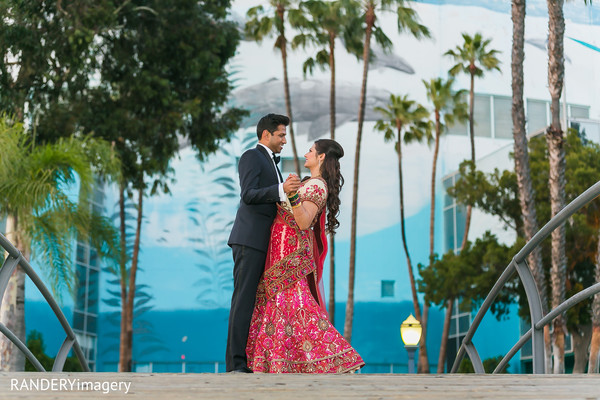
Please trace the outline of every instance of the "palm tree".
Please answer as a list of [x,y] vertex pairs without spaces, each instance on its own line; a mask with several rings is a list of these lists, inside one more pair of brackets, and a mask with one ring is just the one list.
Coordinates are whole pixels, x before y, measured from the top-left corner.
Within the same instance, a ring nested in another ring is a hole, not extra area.
[[284,95],[285,99],[287,116],[290,118],[289,130],[296,171],[299,177],[301,175],[300,164],[298,158],[293,125],[292,105],[289,87],[287,60],[287,40],[285,34],[285,13],[289,10],[294,0],[268,0],[272,10],[266,10],[262,5],[250,8],[247,13],[249,19],[246,23],[245,28],[245,34],[260,44],[264,38],[273,34],[277,35],[274,47],[279,49],[281,53],[283,65]]
[[[592,307],[592,336],[590,348],[588,367],[588,373],[600,373],[600,294],[596,294],[593,298]],[[595,281],[600,283],[600,234],[598,237],[598,245],[595,263]]]
[[[401,235],[404,252],[405,252],[413,303],[414,312],[417,320],[422,321],[422,317],[417,295],[413,269],[407,243],[405,231],[404,203],[403,188],[402,151],[402,142],[408,143],[417,142],[421,142],[426,139],[428,143],[432,140],[431,129],[431,124],[429,120],[429,112],[426,108],[405,96],[396,96],[392,94],[387,108],[376,107],[375,110],[381,113],[385,118],[376,122],[375,129],[384,132],[384,137],[387,142],[396,139],[395,145],[398,156],[399,190],[400,208]],[[419,342],[420,352],[427,354],[425,339]]]
[[351,342],[354,311],[354,294],[356,251],[357,217],[358,183],[359,172],[360,150],[366,103],[368,68],[370,57],[370,48],[372,35],[384,48],[389,48],[391,44],[390,40],[376,23],[376,15],[381,11],[389,10],[392,6],[397,7],[395,11],[397,15],[398,28],[399,32],[409,31],[415,38],[430,37],[429,29],[420,23],[416,12],[403,0],[363,0],[365,31],[363,51],[363,70],[358,119],[358,127],[356,143],[353,183],[350,250],[348,299],[346,305],[344,335],[347,340]]
[[[532,183],[526,132],[526,125],[523,95],[523,81],[524,41],[526,5],[526,0],[512,0],[513,37],[511,69],[512,79],[512,111],[515,171],[517,178],[520,207],[523,221],[523,229],[526,240],[530,240],[539,229],[535,204],[535,193]],[[545,273],[543,266],[541,249],[539,245],[528,257],[528,264],[537,285],[544,313],[547,313],[547,289]],[[549,329],[546,325],[545,330],[546,356],[546,371],[549,371],[550,363],[550,343]]]
[[[564,23],[563,4],[564,0],[548,0],[549,26],[548,49],[548,81],[551,100],[551,124],[546,131],[546,138],[549,156],[549,177],[551,217],[555,216],[565,205],[565,158],[563,133],[560,122],[560,99],[563,87],[564,75]],[[565,237],[566,233],[564,224],[552,232],[551,238],[552,242],[551,267],[550,275],[552,296],[551,300],[552,308],[556,307],[564,301],[565,297],[566,266]],[[566,323],[562,314],[553,321],[553,359],[554,373],[564,373],[564,334],[566,327]]]
[[[21,125],[3,116],[0,120],[0,146],[3,150],[0,167],[0,215],[6,215],[6,236],[28,259],[33,253],[43,261],[43,267],[55,296],[60,297],[60,292],[63,288],[72,289],[73,278],[71,242],[76,238],[90,241],[103,257],[115,258],[118,251],[115,232],[108,221],[92,213],[87,202],[94,180],[94,173],[110,172],[114,174],[119,164],[107,143],[86,137],[61,139],[53,144],[33,146]],[[9,281],[2,303],[0,321],[10,329],[24,342],[25,337],[24,312],[24,294],[25,274],[21,268],[16,268]],[[1,369],[7,371],[24,371],[24,356],[5,335],[0,335]],[[80,186],[79,205],[71,201],[66,191],[78,182]]]
[[[463,33],[464,44],[453,49],[448,50],[445,55],[452,57],[456,63],[449,71],[452,76],[456,76],[460,73],[464,73],[470,75],[469,108],[469,129],[471,145],[471,154],[472,168],[475,168],[475,163],[474,116],[474,89],[475,77],[482,77],[485,71],[489,71],[494,69],[500,71],[499,65],[500,61],[496,56],[500,51],[493,49],[489,51],[487,47],[492,39],[483,40],[481,33],[477,33],[473,36]],[[466,244],[471,221],[472,205],[467,205],[465,230],[461,246],[462,250]]]
[[[302,66],[305,77],[308,71],[312,75],[315,65],[319,65],[323,70],[327,65],[330,70],[330,138],[335,141],[336,115],[336,90],[335,45],[336,40],[340,35],[344,36],[344,42],[349,52],[359,57],[362,44],[360,38],[356,37],[358,30],[348,29],[356,25],[359,16],[356,7],[352,7],[352,1],[342,0],[327,2],[319,0],[311,0],[301,3],[301,8],[306,9],[306,13],[298,13],[310,18],[295,17],[290,19],[302,22],[296,26],[303,31],[292,40],[292,49],[301,46],[305,48],[309,43],[320,48],[315,57],[309,57]],[[329,288],[329,311],[331,322],[334,323],[335,313],[335,246],[334,233],[330,233],[329,238],[330,277]]]
[[[435,137],[435,142],[432,166],[431,189],[430,224],[430,251],[429,256],[431,265],[435,257],[434,248],[435,195],[436,171],[440,137],[446,127],[451,125],[457,120],[463,121],[467,119],[466,104],[462,101],[463,91],[453,92],[452,87],[455,79],[451,78],[445,81],[440,78],[436,78],[429,81],[423,81],[426,88],[427,96],[433,105],[434,109]],[[438,373],[443,373],[449,329],[450,317],[452,313],[453,302],[449,300],[446,305],[446,316],[443,331],[438,364]],[[421,340],[426,340],[426,329],[423,329],[423,337]],[[428,306],[425,302],[424,313],[428,312]]]

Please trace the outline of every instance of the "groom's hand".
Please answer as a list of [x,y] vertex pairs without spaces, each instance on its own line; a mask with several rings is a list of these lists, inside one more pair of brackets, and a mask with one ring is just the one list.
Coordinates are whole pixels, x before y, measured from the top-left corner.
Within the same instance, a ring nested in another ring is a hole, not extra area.
[[286,180],[283,184],[283,188],[285,193],[288,194],[294,192],[298,190],[301,182],[298,176],[294,174],[290,174]]

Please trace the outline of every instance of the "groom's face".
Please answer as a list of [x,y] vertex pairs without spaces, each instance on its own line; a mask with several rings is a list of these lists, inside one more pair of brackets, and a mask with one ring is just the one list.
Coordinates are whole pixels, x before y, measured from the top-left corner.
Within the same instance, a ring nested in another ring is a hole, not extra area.
[[282,124],[277,127],[277,130],[272,133],[268,133],[267,137],[267,141],[266,145],[274,152],[272,153],[278,154],[282,152],[283,146],[287,143],[286,138],[286,126]]

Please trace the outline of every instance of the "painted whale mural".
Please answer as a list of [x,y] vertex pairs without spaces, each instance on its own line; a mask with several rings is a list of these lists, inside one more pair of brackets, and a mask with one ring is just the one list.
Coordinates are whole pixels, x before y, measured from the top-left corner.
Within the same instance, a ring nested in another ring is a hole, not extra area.
[[[300,128],[297,133],[301,135],[308,134],[309,140],[313,140],[329,133],[329,122],[330,114],[329,102],[330,86],[328,81],[324,80],[292,78],[289,80],[294,122],[300,123]],[[285,105],[282,80],[274,78],[265,82],[240,89],[232,93],[232,101],[235,106],[250,110],[251,115],[243,121],[242,126],[246,128],[254,126],[258,117],[271,112],[285,113]],[[348,122],[357,120],[360,96],[360,85],[347,82],[338,82],[336,86],[336,127]],[[368,88],[365,115],[365,121],[375,121],[381,118],[380,114],[374,111],[374,107],[384,107],[389,100],[390,92],[377,88]]]

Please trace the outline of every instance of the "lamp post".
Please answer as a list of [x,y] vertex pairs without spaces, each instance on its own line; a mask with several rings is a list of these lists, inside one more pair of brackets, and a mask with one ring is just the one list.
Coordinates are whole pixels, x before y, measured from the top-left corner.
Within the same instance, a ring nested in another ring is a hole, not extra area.
[[401,337],[408,354],[408,373],[415,373],[415,352],[418,347],[422,332],[422,327],[418,320],[411,314],[401,325],[400,329]]

